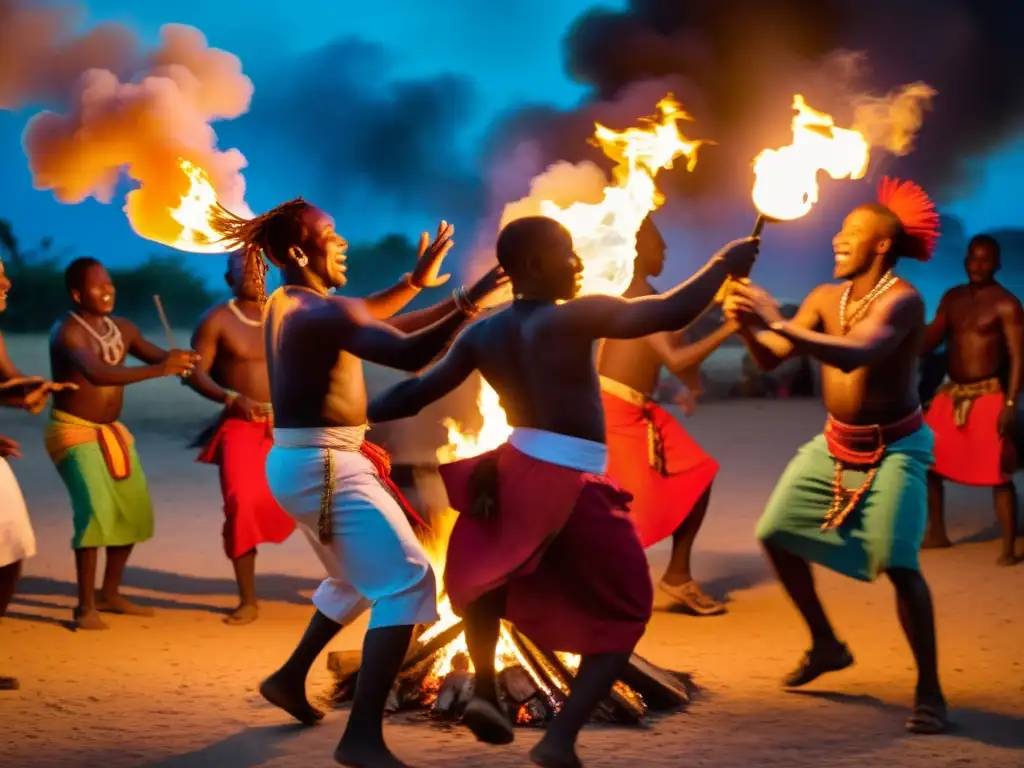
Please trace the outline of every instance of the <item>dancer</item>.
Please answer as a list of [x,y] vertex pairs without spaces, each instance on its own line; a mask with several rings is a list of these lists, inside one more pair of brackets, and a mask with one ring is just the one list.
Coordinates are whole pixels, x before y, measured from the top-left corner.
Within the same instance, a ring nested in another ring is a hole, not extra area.
[[[698,376],[698,366],[736,330],[735,323],[728,321],[696,343],[689,343],[677,333],[664,332],[640,339],[609,339],[602,344],[598,363],[608,442],[608,475],[632,495],[631,512],[642,544],[645,548],[672,536],[672,556],[658,587],[688,612],[701,616],[725,614],[725,606],[705,593],[691,575],[692,547],[706,514],[714,480],[720,468],[717,461],[705,453],[675,419],[652,399],[663,365],[684,384]],[[623,296],[633,298],[657,294],[648,280],[661,274],[665,259],[665,242],[649,216],[638,230],[634,279]]]
[[341,765],[383,767],[403,765],[387,748],[382,733],[383,707],[409,645],[414,625],[437,620],[435,578],[427,557],[415,536],[408,517],[416,517],[389,477],[388,454],[364,440],[367,424],[362,360],[410,371],[427,366],[484,298],[501,286],[502,276],[495,270],[468,291],[457,289],[453,299],[423,310],[392,317],[423,288],[443,284],[448,278],[437,274],[452,243],[453,228],[443,221],[433,243],[424,232],[416,266],[393,287],[362,300],[328,295],[329,289],[345,285],[345,244],[328,215],[299,198],[248,221],[223,212],[214,223],[230,248],[242,248],[255,269],[266,270],[261,251],[281,270],[283,284],[266,302],[265,337],[275,423],[274,444],[267,461],[267,480],[275,498],[297,521],[329,575],[314,595],[315,613],[292,657],[260,686],[263,697],[304,723],[312,724],[324,716],[306,700],[305,681],[313,661],[341,628],[370,606],[371,614],[350,718],[334,756]]
[[500,396],[514,432],[498,450],[441,467],[451,504],[460,514],[450,538],[444,582],[454,609],[465,617],[467,642],[476,673],[474,697],[466,708],[465,722],[479,739],[496,744],[513,741],[513,727],[499,705],[493,659],[502,616],[507,618],[544,650],[580,653],[583,657],[569,697],[543,738],[531,751],[531,759],[540,766],[579,766],[574,746],[580,729],[623,670],[651,615],[653,592],[646,559],[628,510],[630,494],[606,477],[607,455],[605,429],[594,357],[595,341],[604,338],[637,338],[687,325],[703,312],[729,275],[746,275],[756,257],[757,240],[735,241],[714,257],[698,275],[665,295],[628,299],[594,295],[577,299],[582,271],[569,231],[550,218],[528,217],[507,224],[497,240],[497,259],[511,279],[516,299],[510,307],[473,325],[460,335],[444,359],[425,374],[400,384],[372,401],[369,415],[373,421],[407,418],[451,391],[478,369]]
[[225,407],[217,422],[195,440],[202,448],[197,461],[218,466],[224,508],[223,545],[234,569],[239,593],[239,606],[223,620],[232,627],[250,624],[259,616],[254,577],[257,549],[263,543],[282,543],[295,530],[295,521],[277,504],[266,481],[265,463],[272,444],[272,413],[262,327],[261,276],[256,265],[237,252],[229,256],[226,280],[234,298],[207,311],[193,335],[192,346],[201,359],[187,382],[196,392]]
[[992,488],[994,508],[1002,530],[1002,549],[996,564],[1004,566],[1016,564],[1017,498],[1013,477],[1017,467],[1014,432],[1024,356],[1024,311],[1018,298],[994,279],[1002,263],[999,243],[989,235],[978,235],[969,242],[965,264],[969,282],[949,290],[942,298],[934,319],[927,327],[922,355],[927,357],[944,341],[947,347],[946,362],[949,378],[938,390],[925,418],[935,435],[935,463],[928,477],[929,524],[923,547],[951,547],[944,523],[944,481]]
[[[178,350],[165,351],[144,338],[136,326],[123,318],[113,316],[115,287],[103,264],[92,258],[78,258],[65,270],[65,281],[74,309],[55,323],[50,340],[50,361],[54,379],[76,383],[77,390],[57,393],[45,436],[46,448],[69,493],[74,519],[73,539],[78,587],[78,603],[73,613],[77,628],[89,630],[107,629],[99,611],[139,616],[153,615],[150,608],[136,605],[120,594],[123,573],[134,545],[148,540],[153,534],[153,513],[147,485],[130,432],[118,421],[123,408],[124,386],[163,376],[189,375],[198,357],[194,352]],[[106,569],[99,595],[94,592],[99,548],[106,548]],[[123,365],[129,354],[146,364],[134,367]]]
[[[7,459],[21,457],[20,447],[16,440],[0,435],[0,619],[5,615],[20,577],[24,560],[34,556],[36,552],[36,541],[21,489]],[[9,358],[3,336],[0,334],[0,406],[21,409],[38,414],[44,407],[51,393],[73,387],[73,385],[46,382],[39,376],[25,377]],[[0,259],[0,312],[6,311],[11,282]],[[0,690],[16,690],[19,686],[18,679],[0,675]]]
[[741,334],[757,364],[768,370],[796,352],[812,355],[822,362],[823,398],[829,415],[823,433],[802,446],[778,482],[756,531],[783,585],[810,629],[813,645],[796,669],[783,680],[787,687],[803,686],[825,673],[840,670],[854,664],[850,650],[836,636],[817,595],[809,563],[816,563],[858,580],[872,581],[884,572],[895,587],[899,617],[918,666],[915,707],[905,726],[914,733],[938,733],[946,727],[947,708],[938,680],[934,618],[930,591],[919,569],[918,554],[926,521],[926,473],[932,459],[933,436],[923,422],[916,384],[917,359],[924,331],[924,304],[914,287],[891,272],[900,256],[928,261],[937,242],[939,218],[926,194],[913,183],[884,179],[879,190],[879,202],[854,209],[834,239],[835,275],[845,283],[819,286],[811,292],[792,321],[785,321],[772,297],[756,286],[735,286],[726,302],[727,312],[742,322]]

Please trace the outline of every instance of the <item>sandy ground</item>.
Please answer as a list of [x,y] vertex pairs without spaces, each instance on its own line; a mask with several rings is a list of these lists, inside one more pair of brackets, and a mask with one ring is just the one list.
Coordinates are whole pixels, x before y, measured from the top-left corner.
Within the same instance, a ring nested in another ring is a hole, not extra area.
[[[937,601],[941,670],[957,729],[945,737],[911,737],[901,729],[915,682],[911,657],[899,630],[889,584],[862,585],[823,573],[819,581],[834,621],[857,655],[856,667],[817,682],[805,694],[783,693],[776,682],[795,662],[807,644],[800,621],[768,573],[752,539],[753,524],[776,478],[799,443],[819,429],[823,413],[813,402],[710,403],[687,422],[697,438],[722,462],[722,471],[694,563],[709,592],[729,598],[730,614],[701,620],[659,610],[638,651],[662,666],[691,672],[704,691],[686,712],[659,719],[649,730],[592,727],[581,738],[581,753],[589,766],[765,765],[858,766],[874,762],[913,766],[1022,766],[1024,762],[1024,568],[998,569],[988,493],[964,488],[949,491],[950,529],[959,546],[950,551],[925,553],[922,560]],[[311,612],[308,599],[321,573],[301,539],[263,550],[260,560],[261,620],[245,628],[222,625],[222,615],[234,602],[234,583],[220,543],[221,514],[215,472],[195,463],[184,439],[213,410],[171,381],[159,381],[132,390],[124,419],[135,431],[157,507],[157,536],[138,550],[127,575],[127,592],[159,610],[152,620],[112,616],[108,633],[73,633],[66,626],[74,600],[70,512],[63,488],[43,451],[39,421],[21,413],[3,413],[2,432],[21,440],[26,457],[14,463],[32,514],[39,542],[8,617],[0,626],[0,670],[20,676],[23,690],[0,695],[0,766],[152,766],[202,768],[305,768],[327,764],[347,714],[336,710],[318,727],[303,730],[260,699],[255,686],[291,650]],[[465,730],[405,719],[388,725],[390,742],[402,757],[422,766],[441,759],[454,766],[522,766],[539,732],[521,729],[516,745],[499,750],[478,745]],[[309,680],[313,695],[326,695],[332,683],[323,657]],[[348,627],[331,648],[357,648],[366,624]],[[662,544],[649,553],[657,576],[668,552]],[[31,363],[14,347],[11,352],[27,371],[45,370]]]

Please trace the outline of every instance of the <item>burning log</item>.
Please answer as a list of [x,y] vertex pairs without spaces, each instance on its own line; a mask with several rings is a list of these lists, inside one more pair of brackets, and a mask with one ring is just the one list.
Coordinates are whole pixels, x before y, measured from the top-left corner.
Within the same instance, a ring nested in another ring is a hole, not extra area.
[[[474,691],[474,678],[469,657],[464,651],[455,651],[446,667],[442,663],[455,643],[460,642],[464,623],[458,621],[425,640],[413,643],[386,704],[388,713],[417,708],[445,721],[457,720],[461,716]],[[497,674],[499,695],[519,726],[543,726],[553,718],[570,692],[578,659],[569,655],[545,653],[507,622],[502,625],[502,637],[512,652],[516,662],[502,665]],[[689,677],[662,669],[634,654],[626,671],[594,714],[595,721],[644,726],[648,724],[650,713],[682,709],[690,702]],[[358,673],[359,652],[344,651],[329,654],[328,665],[336,680],[334,703],[341,705],[351,700]],[[426,628],[421,628],[420,636],[427,636]]]

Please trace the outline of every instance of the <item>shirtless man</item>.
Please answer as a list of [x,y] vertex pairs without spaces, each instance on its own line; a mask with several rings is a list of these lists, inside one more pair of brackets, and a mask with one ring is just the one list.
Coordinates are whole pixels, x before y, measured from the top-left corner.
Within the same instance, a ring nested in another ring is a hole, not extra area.
[[[107,629],[99,611],[140,616],[152,615],[152,610],[132,603],[119,592],[126,564],[134,546],[151,538],[153,531],[152,504],[132,436],[118,420],[123,407],[124,386],[163,376],[189,375],[199,357],[194,352],[178,350],[165,351],[144,338],[134,323],[112,315],[116,290],[103,264],[91,258],[78,258],[67,267],[64,280],[74,308],[54,324],[50,340],[50,357],[53,379],[75,383],[78,389],[56,393],[45,437],[46,448],[68,490],[74,517],[73,545],[79,594],[74,618],[79,629]],[[99,548],[106,548],[106,569],[99,596],[95,590]],[[130,367],[123,364],[129,354],[146,365]]]
[[823,399],[829,415],[824,432],[803,446],[781,476],[756,531],[782,584],[809,627],[813,646],[795,670],[784,679],[784,686],[801,687],[825,673],[845,669],[854,663],[848,647],[837,638],[815,590],[810,562],[862,581],[872,581],[884,572],[895,587],[899,616],[918,667],[915,707],[905,726],[914,733],[940,733],[946,726],[947,710],[938,677],[933,608],[929,589],[919,569],[918,555],[927,516],[926,474],[932,459],[933,434],[924,426],[917,390],[917,360],[925,325],[923,300],[912,286],[891,272],[899,257],[929,260],[938,237],[938,216],[924,192],[912,183],[883,179],[878,202],[853,210],[834,239],[835,276],[844,283],[822,285],[811,292],[792,321],[785,321],[772,297],[756,286],[733,286],[725,311],[742,322],[741,335],[759,366],[768,370],[795,353],[811,354],[822,363]]
[[[36,541],[20,486],[6,459],[22,457],[18,441],[0,435],[0,619],[5,615],[21,574],[23,561],[36,554]],[[10,360],[2,335],[0,335],[0,407],[20,408],[36,415],[43,409],[51,393],[74,385],[49,383],[37,376],[27,377]],[[0,260],[0,312],[5,311],[11,283]],[[0,690],[14,690],[19,687],[17,678],[0,676]]]
[[295,530],[295,522],[276,502],[266,482],[265,463],[272,444],[272,411],[263,337],[261,276],[253,263],[247,263],[240,251],[229,255],[226,280],[234,298],[207,311],[192,337],[192,347],[200,357],[194,373],[186,380],[197,393],[226,407],[216,423],[195,441],[203,447],[197,461],[218,466],[224,509],[223,545],[226,555],[232,561],[239,592],[239,606],[223,620],[234,627],[249,624],[258,618],[254,568],[259,544],[284,542]]
[[[737,329],[731,320],[697,342],[688,344],[684,334],[664,332],[640,339],[609,339],[602,344],[598,363],[607,432],[610,477],[634,496],[630,509],[642,544],[645,548],[672,536],[672,557],[658,586],[677,604],[699,617],[724,613],[726,607],[706,594],[692,577],[690,568],[693,543],[704,519],[719,466],[652,397],[663,365],[684,385],[695,382],[700,364]],[[623,295],[627,298],[657,295],[648,278],[660,276],[665,262],[665,243],[649,216],[638,230],[634,280]]]
[[1000,244],[989,235],[978,235],[969,242],[965,264],[969,282],[951,289],[942,298],[935,317],[926,329],[922,355],[927,357],[944,341],[947,347],[946,363],[949,379],[939,388],[925,419],[935,434],[935,464],[929,474],[929,526],[923,547],[951,547],[944,523],[944,481],[992,488],[995,511],[1002,529],[1002,546],[997,565],[1016,564],[1017,500],[1013,477],[1017,464],[1014,429],[1017,411],[1016,399],[1021,389],[1024,352],[1024,311],[1019,299],[994,279],[1001,263]]
[[407,418],[453,390],[477,369],[499,395],[513,430],[508,442],[495,451],[440,467],[453,508],[460,512],[451,536],[445,568],[445,586],[455,611],[465,617],[466,639],[475,670],[474,697],[466,708],[465,722],[479,739],[496,744],[512,742],[515,733],[498,699],[493,660],[502,616],[507,618],[543,650],[573,652],[583,656],[568,699],[530,756],[535,763],[548,767],[581,765],[574,748],[580,730],[623,670],[652,613],[653,591],[645,555],[628,510],[630,495],[606,476],[606,435],[594,354],[597,340],[638,338],[687,326],[705,310],[729,275],[746,275],[756,258],[757,241],[739,240],[722,250],[695,277],[666,294],[633,299],[596,295],[576,299],[583,271],[569,232],[551,218],[527,217],[507,224],[497,240],[497,259],[511,279],[516,298],[511,306],[467,328],[440,362],[424,374],[396,386],[370,403],[372,421]]
[[382,731],[383,707],[410,643],[414,625],[438,620],[434,571],[408,520],[413,513],[390,478],[388,454],[364,440],[367,422],[363,360],[407,371],[419,370],[436,357],[481,301],[501,286],[504,278],[495,270],[468,291],[458,288],[452,299],[420,311],[394,316],[423,288],[442,284],[448,278],[437,273],[452,243],[453,228],[443,222],[433,243],[424,233],[416,266],[393,287],[361,300],[329,295],[330,289],[344,285],[346,246],[329,215],[298,198],[250,221],[227,215],[215,223],[229,248],[243,248],[248,258],[262,265],[261,252],[281,270],[282,286],[266,302],[265,338],[274,416],[274,444],[267,461],[267,480],[275,498],[295,519],[329,574],[312,599],[317,609],[294,654],[260,686],[264,698],[308,725],[324,716],[307,701],[304,684],[313,661],[340,629],[370,606],[371,614],[350,718],[333,757],[341,765],[385,768],[403,766],[385,744]]

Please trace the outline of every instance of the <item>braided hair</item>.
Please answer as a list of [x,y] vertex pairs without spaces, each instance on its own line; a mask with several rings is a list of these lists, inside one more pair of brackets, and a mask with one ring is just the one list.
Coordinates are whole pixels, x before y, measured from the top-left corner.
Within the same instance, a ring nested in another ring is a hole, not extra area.
[[281,204],[258,216],[251,218],[240,217],[217,203],[211,212],[209,222],[213,230],[220,235],[219,243],[224,243],[227,250],[242,250],[244,269],[253,271],[259,286],[258,290],[261,303],[266,300],[266,276],[268,268],[265,258],[278,267],[284,266],[288,246],[299,244],[304,237],[305,227],[299,215],[313,207],[300,197]]

